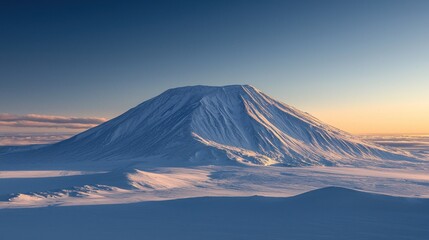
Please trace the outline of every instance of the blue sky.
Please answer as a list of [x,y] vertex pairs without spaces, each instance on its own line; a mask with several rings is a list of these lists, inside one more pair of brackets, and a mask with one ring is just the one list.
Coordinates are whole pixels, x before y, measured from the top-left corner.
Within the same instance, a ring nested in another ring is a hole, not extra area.
[[[0,114],[26,115],[31,114],[102,118],[111,118],[169,88],[187,85],[208,85],[251,84],[276,98],[310,113],[335,126],[354,133],[370,133],[429,132],[429,71],[429,1],[383,1],[9,1],[0,3]],[[0,131],[26,131],[30,128],[0,126]]]

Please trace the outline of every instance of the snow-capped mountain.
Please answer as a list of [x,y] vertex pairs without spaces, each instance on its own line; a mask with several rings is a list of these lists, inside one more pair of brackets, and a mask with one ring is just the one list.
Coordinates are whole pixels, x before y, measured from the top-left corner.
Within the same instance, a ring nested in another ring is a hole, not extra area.
[[162,163],[185,164],[234,164],[238,163],[264,165],[275,164],[289,166],[352,164],[360,160],[403,159],[411,158],[406,152],[385,148],[365,141],[325,124],[308,114],[276,100],[249,85],[232,85],[221,87],[199,86],[183,87],[168,90],[158,96],[146,101],[113,119],[66,140],[50,146],[32,151],[32,158],[60,160],[64,159],[71,160],[153,159]]

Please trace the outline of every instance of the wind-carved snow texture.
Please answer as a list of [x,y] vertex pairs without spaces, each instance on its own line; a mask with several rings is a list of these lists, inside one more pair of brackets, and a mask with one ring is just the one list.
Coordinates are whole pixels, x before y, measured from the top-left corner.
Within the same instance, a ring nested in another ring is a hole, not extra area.
[[370,143],[323,123],[310,115],[271,98],[254,87],[247,85],[234,85],[222,87],[194,86],[171,89],[154,98],[146,101],[116,118],[69,139],[50,146],[32,151],[15,154],[14,159],[34,159],[38,161],[49,159],[57,161],[107,160],[118,159],[138,159],[154,157],[163,165],[201,165],[212,164],[216,165],[233,164],[297,166],[321,165],[325,166],[338,165],[350,165],[381,164],[380,160],[414,160],[413,156],[407,152]]
[[16,171],[0,171],[0,208],[26,208],[52,206],[117,204],[138,202],[159,201],[194,197],[217,196],[228,196],[233,197],[258,195],[262,196],[283,197],[292,196],[316,189],[334,186],[394,196],[421,198],[429,198],[429,177],[426,169],[399,169],[373,168],[369,169],[340,167],[296,167],[290,168],[271,166],[210,166],[188,167],[164,167],[154,168],[143,165],[133,165],[127,169],[120,167],[114,170],[101,172],[55,171],[40,171],[36,170]]

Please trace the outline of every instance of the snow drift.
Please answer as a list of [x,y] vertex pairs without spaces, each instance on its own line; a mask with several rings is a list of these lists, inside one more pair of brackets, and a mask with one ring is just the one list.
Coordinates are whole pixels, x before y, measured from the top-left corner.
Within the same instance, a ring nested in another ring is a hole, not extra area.
[[0,209],[0,221],[2,239],[34,239],[36,235],[48,240],[124,239],[132,240],[149,239],[194,239],[217,240],[244,239],[249,240],[288,239],[307,240],[311,239],[328,240],[334,239],[401,240],[407,239],[422,240],[429,239],[429,200],[425,199],[402,198],[359,192],[341,188],[324,188],[293,197],[286,198],[254,197],[205,197],[129,204],[38,208],[28,209]]
[[3,158],[16,159],[66,161],[136,159],[152,159],[160,164],[235,164],[278,165],[291,166],[357,164],[361,160],[400,159],[410,159],[411,155],[405,152],[395,150],[369,143],[340,130],[325,124],[308,114],[276,100],[249,85],[232,85],[221,87],[197,86],[170,89],[158,96],[146,101],[113,119],[64,141],[40,149],[3,156]]

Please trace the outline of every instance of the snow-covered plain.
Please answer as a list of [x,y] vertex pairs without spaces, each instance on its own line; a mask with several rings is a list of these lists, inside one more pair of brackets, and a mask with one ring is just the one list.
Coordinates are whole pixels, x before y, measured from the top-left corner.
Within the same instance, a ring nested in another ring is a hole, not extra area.
[[399,169],[392,169],[333,167],[302,167],[290,168],[267,166],[250,167],[240,166],[207,166],[183,168],[179,167],[148,167],[135,165],[129,169],[113,170],[108,172],[96,173],[73,171],[14,171],[0,172],[0,208],[35,207],[57,205],[82,205],[107,204],[167,200],[192,197],[215,196],[250,196],[255,195],[279,197],[285,197],[292,196],[323,187],[335,186],[388,195],[421,198],[429,198],[429,177],[427,170]]
[[409,135],[404,134],[400,135],[372,135],[362,136],[363,139],[379,144],[379,145],[403,149],[415,155],[425,159],[429,159],[429,135]]
[[[72,227],[83,228],[82,235],[61,236],[62,239],[92,239],[96,238],[115,239],[126,232],[130,239],[136,239],[147,227],[146,236],[151,239],[231,239],[284,239],[284,235],[297,239],[310,239],[315,236],[327,239],[341,235],[345,239],[408,239],[428,239],[429,193],[429,151],[424,142],[415,139],[402,146],[404,140],[354,136],[325,124],[310,115],[271,98],[251,86],[236,85],[224,87],[209,87],[201,86],[173,89],[143,103],[118,117],[73,137],[55,144],[12,147],[0,147],[0,224],[3,236],[21,236],[14,239],[24,239],[35,231],[49,239],[55,239],[57,231],[71,231]],[[30,219],[49,222],[56,230],[50,232],[34,225],[25,232],[16,233],[18,221],[29,225]],[[77,215],[86,220],[76,222]],[[162,220],[174,225],[166,227]],[[188,230],[177,235],[180,228]],[[313,228],[308,232],[304,226]],[[98,231],[107,231],[95,236]]]

